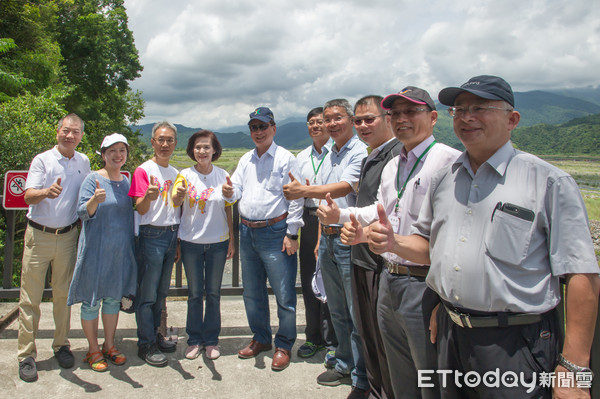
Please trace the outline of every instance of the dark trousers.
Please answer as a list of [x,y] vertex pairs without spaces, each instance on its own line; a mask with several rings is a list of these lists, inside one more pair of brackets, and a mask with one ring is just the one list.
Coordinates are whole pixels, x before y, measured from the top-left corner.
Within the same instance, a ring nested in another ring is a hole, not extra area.
[[[483,399],[552,398],[552,393],[550,388],[540,386],[540,372],[550,373],[554,370],[562,340],[558,318],[555,311],[546,312],[540,322],[522,326],[474,328],[463,328],[455,324],[450,318],[442,304],[437,312],[438,330],[438,370],[452,370],[452,374],[448,375],[445,381],[440,377],[440,386],[443,399],[462,399],[479,398]],[[483,380],[484,374],[490,372],[489,376],[500,375],[500,384],[465,383],[464,373],[471,372],[473,382],[475,371]],[[514,387],[506,387],[502,382],[502,377],[507,372],[518,376]],[[461,377],[456,378],[456,371],[463,373]],[[525,384],[520,381],[523,377]]]
[[419,370],[437,370],[437,353],[435,345],[431,344],[429,329],[431,312],[433,308],[439,301],[437,294],[427,287],[424,278],[420,277],[390,274],[387,270],[382,270],[380,277],[378,308],[378,316],[379,326],[384,344],[394,393],[396,399],[440,399],[440,393],[436,378],[431,378],[431,384],[419,388],[418,377]]
[[357,330],[361,338],[367,377],[374,397],[379,398],[394,398],[387,358],[378,324],[377,315],[378,290],[380,279],[380,273],[363,268],[352,264],[352,296]]
[[332,351],[337,345],[337,339],[332,324],[327,304],[317,300],[313,292],[311,284],[316,265],[314,250],[317,244],[318,232],[319,225],[317,216],[311,215],[305,207],[303,216],[304,224],[301,231],[299,254],[301,283],[304,304],[305,306],[306,326],[305,330],[306,340],[314,344],[327,346]]

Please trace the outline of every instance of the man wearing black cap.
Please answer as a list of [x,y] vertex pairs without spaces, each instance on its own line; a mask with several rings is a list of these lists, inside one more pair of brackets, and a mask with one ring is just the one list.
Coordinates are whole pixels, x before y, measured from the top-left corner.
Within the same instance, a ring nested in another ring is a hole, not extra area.
[[[485,398],[550,397],[560,398],[589,397],[592,374],[588,367],[600,289],[599,271],[588,226],[585,206],[575,182],[571,176],[534,156],[514,149],[510,141],[511,132],[518,124],[521,115],[514,109],[514,97],[510,85],[501,78],[486,75],[474,77],[460,87],[446,88],[439,93],[439,102],[449,106],[456,134],[467,149],[454,164],[434,177],[411,236],[395,236],[385,215],[380,213],[380,220],[372,226],[368,241],[373,252],[390,251],[416,262],[432,263],[426,282],[439,295],[441,302],[431,324],[432,340],[438,339],[438,373],[422,370],[419,376],[421,383],[426,384],[439,375],[443,398],[481,397]],[[560,300],[560,276],[567,280],[565,341],[561,348],[561,327],[556,316],[556,307]]]
[[[419,210],[433,174],[455,160],[461,152],[435,141],[432,133],[437,120],[437,111],[434,103],[427,91],[410,85],[396,94],[388,95],[381,103],[382,108],[389,110],[393,133],[402,143],[400,154],[387,163],[380,174],[377,198],[362,207],[344,209],[322,213],[328,217],[336,217],[335,222],[345,222],[341,240],[346,244],[353,245],[363,241],[369,224],[377,220],[377,203],[381,203],[390,219],[394,220],[394,233],[407,234],[413,221],[417,219]],[[376,335],[381,337],[382,360],[388,363],[380,368],[386,397],[405,398],[439,398],[439,391],[437,385],[422,388],[418,386],[417,369],[436,369],[436,349],[429,341],[429,315],[437,302],[434,294],[426,288],[425,279],[429,266],[410,262],[390,253],[384,253],[381,262],[385,266],[377,278],[378,290],[371,295],[375,298],[374,323],[379,327]],[[384,373],[389,371],[387,378],[391,387],[386,386]],[[319,212],[327,210],[322,205]]]
[[289,173],[299,177],[299,169],[295,156],[273,142],[276,126],[273,114],[268,107],[260,107],[250,114],[249,129],[256,148],[243,155],[231,179],[227,178],[222,188],[223,195],[228,201],[239,200],[239,210],[241,218],[240,233],[240,252],[242,265],[243,295],[248,321],[254,336],[250,343],[237,354],[242,359],[252,358],[272,348],[272,334],[270,323],[268,296],[266,283],[267,277],[277,299],[279,326],[274,342],[276,347],[271,368],[276,371],[283,370],[289,365],[292,348],[296,338],[296,293],[295,288],[297,265],[298,231],[302,224],[303,199],[288,201],[283,195],[283,185],[290,181]]

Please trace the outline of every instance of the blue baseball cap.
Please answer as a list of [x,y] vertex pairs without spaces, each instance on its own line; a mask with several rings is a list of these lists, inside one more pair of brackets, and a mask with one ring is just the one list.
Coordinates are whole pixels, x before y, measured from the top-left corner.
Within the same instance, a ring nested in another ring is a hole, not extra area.
[[258,107],[260,108],[256,108],[253,112],[249,114],[250,120],[248,124],[253,120],[257,119],[263,122],[268,123],[274,123],[274,117],[272,112],[269,108],[265,107]]
[[442,89],[438,96],[440,103],[449,106],[453,106],[456,99],[462,92],[468,92],[485,99],[492,100],[498,100],[505,101],[514,107],[514,96],[511,86],[503,79],[497,76],[485,75],[482,75],[471,78],[470,80],[459,87],[450,87]]

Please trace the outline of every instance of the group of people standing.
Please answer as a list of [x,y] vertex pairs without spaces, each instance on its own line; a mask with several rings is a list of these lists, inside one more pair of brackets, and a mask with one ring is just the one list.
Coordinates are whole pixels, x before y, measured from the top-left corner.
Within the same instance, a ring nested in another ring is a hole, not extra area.
[[[114,338],[120,310],[135,312],[138,340],[138,356],[153,367],[167,366],[168,360],[165,354],[176,351],[176,343],[163,337],[158,331],[164,302],[170,286],[173,264],[181,257],[184,263],[189,290],[187,323],[188,345],[184,356],[194,360],[204,348],[209,359],[217,359],[220,355],[218,340],[220,329],[220,290],[225,262],[234,255],[231,202],[225,201],[218,187],[229,178],[227,172],[211,163],[220,157],[222,149],[214,133],[204,130],[191,135],[186,151],[196,165],[180,172],[168,163],[177,143],[177,128],[169,122],[160,122],[153,127],[151,142],[155,155],[136,169],[130,182],[121,172],[129,153],[129,144],[123,135],[116,133],[104,137],[98,152],[104,164],[102,169],[91,173],[89,158],[75,150],[84,133],[84,122],[76,114],[69,114],[58,122],[57,144],[54,148],[36,156],[31,164],[26,185],[25,200],[29,206],[23,261],[19,321],[18,355],[20,378],[29,382],[37,380],[35,339],[39,324],[40,306],[47,269],[52,264],[53,309],[56,328],[53,346],[56,359],[61,367],[70,368],[75,364],[67,336],[70,326],[70,305],[81,303],[81,326],[90,346],[84,359],[94,371],[106,371],[110,364],[123,365],[127,357],[116,347]],[[100,307],[105,341],[99,346],[98,337]],[[77,234],[78,219],[81,220],[81,234]],[[134,221],[134,208],[139,216],[139,222]],[[206,293],[206,307],[202,301]]]
[[[30,205],[22,274],[19,339],[20,377],[27,382],[37,380],[35,342],[45,272],[51,261],[56,328],[53,347],[61,368],[74,365],[68,342],[69,305],[82,301],[82,327],[90,345],[86,359],[96,372],[127,360],[115,346],[114,337],[122,297],[133,297],[138,329],[138,355],[152,366],[164,366],[175,345],[157,332],[174,262],[181,255],[189,285],[186,358],[193,359],[205,348],[208,359],[219,358],[220,289],[225,261],[234,255],[231,205],[237,201],[240,215],[240,254],[246,314],[253,338],[237,355],[244,360],[274,348],[271,369],[278,371],[289,367],[296,336],[296,284],[298,249],[303,297],[306,311],[306,340],[296,351],[304,359],[326,349],[325,370],[316,380],[324,386],[353,385],[348,398],[430,398],[589,397],[586,381],[600,288],[599,270],[589,231],[585,205],[571,176],[531,155],[514,149],[509,136],[520,120],[511,86],[500,77],[482,75],[441,91],[438,98],[452,116],[456,134],[467,149],[462,153],[436,141],[433,133],[438,114],[429,92],[412,85],[384,98],[374,95],[363,97],[352,107],[346,99],[334,99],[308,112],[307,125],[313,144],[296,156],[274,143],[277,127],[272,110],[261,106],[249,115],[249,130],[256,147],[242,156],[233,175],[213,165],[223,151],[214,133],[203,129],[188,140],[187,154],[197,164],[180,172],[168,164],[177,142],[176,127],[166,121],[155,125],[152,134],[153,158],[137,168],[130,182],[119,173],[129,150],[126,138],[116,133],[105,138],[100,151],[105,167],[91,174],[87,157],[74,151],[83,133],[83,121],[72,113],[59,122],[56,147],[34,158],[26,185],[26,202]],[[482,376],[493,372],[521,374],[528,383],[474,383],[460,377],[470,372]],[[557,317],[561,277],[567,280],[567,318],[564,338]],[[577,384],[544,384],[535,379],[542,373],[574,374]],[[316,300],[309,285],[318,263],[328,304]],[[273,340],[268,299],[267,280],[275,295],[279,324]],[[98,345],[98,313],[101,302],[105,335],[103,346]],[[134,241],[133,202],[140,217],[137,247]],[[77,218],[83,226],[77,251]]]

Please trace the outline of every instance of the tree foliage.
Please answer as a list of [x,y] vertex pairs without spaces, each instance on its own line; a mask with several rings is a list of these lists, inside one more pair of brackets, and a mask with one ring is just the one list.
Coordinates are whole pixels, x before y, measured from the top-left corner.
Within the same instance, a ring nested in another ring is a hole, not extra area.
[[557,154],[600,155],[600,114],[596,114],[574,119],[559,125],[540,124],[528,127],[520,128],[515,129],[512,135],[512,141],[519,149],[539,155],[549,154]]
[[[142,68],[132,34],[127,25],[127,16],[122,0],[1,0],[0,5],[0,128],[3,136],[0,142],[0,185],[7,170],[27,169],[34,155],[52,147],[56,141],[56,130],[59,119],[68,113],[75,112],[85,121],[85,133],[78,150],[86,153],[92,162],[92,168],[99,168],[100,159],[95,153],[105,135],[118,131],[128,138],[131,150],[126,169],[133,170],[133,166],[139,164],[147,146],[139,141],[138,134],[128,127],[143,117],[144,103],[140,93],[130,89],[130,82],[138,77]],[[0,247],[4,247],[5,212],[0,209]],[[23,231],[24,219],[20,214],[17,224],[17,232]],[[17,234],[16,249],[21,247],[22,234]],[[0,253],[0,269],[3,262],[4,253]]]

